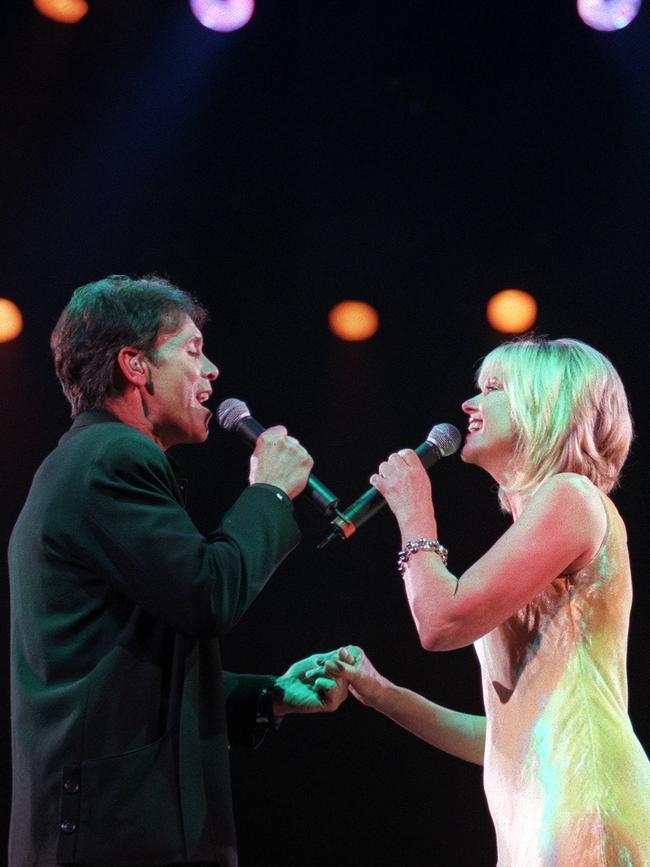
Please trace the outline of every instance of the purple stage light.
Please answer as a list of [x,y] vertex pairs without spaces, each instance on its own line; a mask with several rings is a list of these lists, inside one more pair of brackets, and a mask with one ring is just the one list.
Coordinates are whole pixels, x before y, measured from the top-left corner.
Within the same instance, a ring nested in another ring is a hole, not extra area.
[[609,32],[622,29],[628,25],[638,14],[642,0],[577,0],[577,8],[580,18],[589,26],[596,30]]
[[252,17],[255,6],[254,0],[190,0],[190,4],[193,14],[202,25],[209,29],[222,32],[230,32],[242,28]]

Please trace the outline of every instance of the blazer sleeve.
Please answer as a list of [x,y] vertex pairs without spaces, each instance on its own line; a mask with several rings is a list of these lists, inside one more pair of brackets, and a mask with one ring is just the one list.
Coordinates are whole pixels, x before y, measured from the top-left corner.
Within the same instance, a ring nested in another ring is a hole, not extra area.
[[[127,435],[112,439],[88,468],[86,484],[79,486],[87,498],[79,511],[85,526],[79,529],[79,539],[91,539],[92,568],[99,571],[109,585],[181,632],[198,637],[222,634],[238,621],[280,563],[301,539],[290,502],[276,487],[255,484],[244,491],[215,530],[205,537],[198,531],[181,502],[177,484],[168,460],[156,445],[140,435]],[[88,558],[88,547],[85,543],[78,556]]]
[[269,731],[278,726],[281,718],[275,721],[275,726],[272,721],[262,722],[260,718],[260,699],[264,688],[272,688],[276,680],[275,676],[269,675],[241,674],[226,671],[222,672],[229,741],[233,745],[258,748]]

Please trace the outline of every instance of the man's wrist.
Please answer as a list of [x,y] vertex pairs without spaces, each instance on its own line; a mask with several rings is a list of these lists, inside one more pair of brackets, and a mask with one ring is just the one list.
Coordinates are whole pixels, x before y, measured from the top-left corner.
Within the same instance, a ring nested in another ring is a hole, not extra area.
[[276,484],[270,482],[260,481],[253,481],[249,484],[249,488],[255,487],[265,489],[274,494],[276,498],[280,501],[289,509],[293,512],[293,503],[287,492],[283,488]]
[[283,715],[280,705],[284,695],[282,688],[277,685],[277,681],[273,681],[262,688],[258,701],[256,720],[256,728],[264,731],[277,730],[281,724]]
[[286,714],[291,712],[291,709],[285,700],[285,692],[281,682],[281,677],[278,677],[270,689],[270,693],[272,705],[273,716],[280,719]]

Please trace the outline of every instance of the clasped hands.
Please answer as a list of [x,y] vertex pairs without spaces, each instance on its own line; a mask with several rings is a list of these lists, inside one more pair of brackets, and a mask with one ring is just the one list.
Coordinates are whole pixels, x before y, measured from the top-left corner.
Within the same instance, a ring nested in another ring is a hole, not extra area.
[[360,648],[351,645],[327,652],[314,654],[291,665],[287,671],[275,680],[276,694],[273,701],[273,709],[276,716],[292,713],[330,712],[337,710],[347,696],[348,688],[358,700],[367,704],[373,685],[381,678]]
[[[389,683],[372,665],[361,648],[350,645],[326,653],[314,654],[295,663],[281,676],[276,679],[273,709],[276,716],[292,713],[330,712],[336,710],[346,698],[349,690],[361,703],[372,705],[380,700],[381,693]],[[370,482],[384,497],[400,524],[407,525],[415,519],[420,533],[426,525],[435,537],[435,520],[428,475],[416,453],[409,449],[403,449],[389,456],[370,478]],[[292,499],[303,487],[313,462],[296,440],[287,436],[286,429],[278,426],[261,435],[252,458],[250,481],[266,481],[283,487],[267,468],[279,466],[295,469],[295,463],[300,464],[305,478],[298,486],[284,488]]]

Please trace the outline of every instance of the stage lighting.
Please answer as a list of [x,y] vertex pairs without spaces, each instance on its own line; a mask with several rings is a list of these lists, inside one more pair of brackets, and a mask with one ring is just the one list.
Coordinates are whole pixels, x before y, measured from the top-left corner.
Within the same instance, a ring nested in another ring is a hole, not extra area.
[[241,28],[248,23],[253,14],[255,6],[254,0],[190,0],[190,4],[193,14],[202,25],[209,29],[222,32],[230,32]]
[[84,0],[33,0],[34,7],[44,16],[61,23],[67,23],[71,24],[76,23],[82,19],[89,11],[88,3]]
[[333,334],[345,341],[365,341],[375,334],[379,326],[379,318],[375,309],[368,303],[361,301],[348,300],[339,303],[332,308],[328,316],[329,327]]
[[14,339],[21,333],[23,326],[23,318],[19,308],[15,303],[8,299],[4,298],[0,298],[0,343],[5,343]]
[[641,0],[577,0],[577,8],[578,14],[584,23],[596,30],[609,32],[624,29],[637,15],[641,5]]
[[534,325],[537,314],[537,304],[534,298],[528,293],[518,289],[505,289],[492,296],[488,303],[486,312],[489,323],[495,330],[505,333],[517,334],[528,330]]

